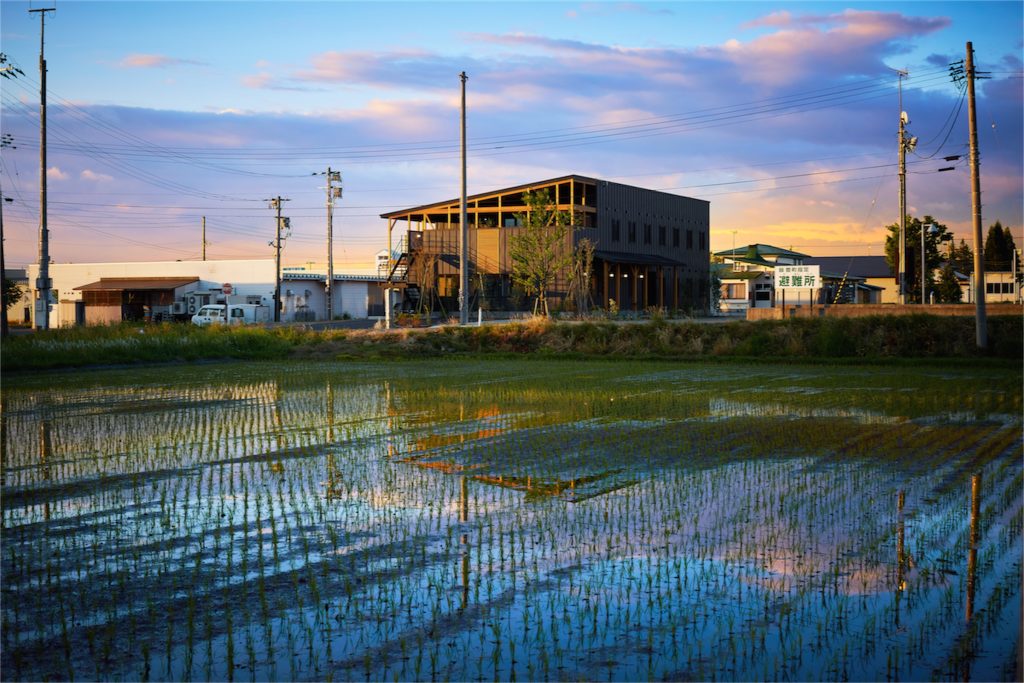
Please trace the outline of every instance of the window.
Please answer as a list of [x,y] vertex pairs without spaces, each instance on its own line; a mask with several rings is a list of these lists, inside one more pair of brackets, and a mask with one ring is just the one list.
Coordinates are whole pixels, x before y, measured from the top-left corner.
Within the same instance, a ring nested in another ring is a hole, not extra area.
[[652,243],[652,226],[649,224],[644,224],[644,244],[648,245]]
[[676,248],[680,246],[680,228],[673,228],[673,233],[672,246]]
[[663,225],[658,225],[658,242],[659,246],[666,246],[666,227]]
[[689,249],[693,249],[693,233],[692,229],[687,229],[686,248]]
[[729,299],[746,299],[746,286],[742,283],[737,284],[727,284],[723,286],[724,290],[724,298]]
[[636,223],[632,221],[628,221],[628,243],[636,243],[636,237],[637,239],[636,230]]
[[699,245],[700,250],[704,250],[706,247],[706,233],[702,231],[700,233],[700,247]]
[[613,219],[611,225],[611,240],[614,242],[620,242],[620,221],[617,219]]

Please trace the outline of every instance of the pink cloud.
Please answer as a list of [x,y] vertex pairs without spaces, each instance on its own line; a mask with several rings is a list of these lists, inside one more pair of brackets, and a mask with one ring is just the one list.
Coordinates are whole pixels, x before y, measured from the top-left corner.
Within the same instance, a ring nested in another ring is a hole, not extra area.
[[786,11],[770,14],[747,25],[772,27],[780,29],[747,42],[731,40],[717,50],[719,56],[733,63],[743,81],[771,85],[789,84],[825,72],[853,74],[870,74],[879,72],[884,56],[905,51],[903,43],[915,37],[929,34],[949,26],[950,20],[944,17],[927,18],[906,16],[889,12],[846,10],[839,14],[793,16]]
[[176,58],[163,55],[135,53],[128,55],[121,60],[118,64],[121,68],[165,68],[173,66],[188,65],[204,65],[204,63],[199,61]]
[[47,169],[46,175],[48,179],[53,180],[67,180],[69,176],[66,172],[62,171],[58,166],[52,166]]
[[80,174],[80,179],[96,182],[105,182],[112,181],[113,177],[109,175],[93,171],[90,169],[85,169]]

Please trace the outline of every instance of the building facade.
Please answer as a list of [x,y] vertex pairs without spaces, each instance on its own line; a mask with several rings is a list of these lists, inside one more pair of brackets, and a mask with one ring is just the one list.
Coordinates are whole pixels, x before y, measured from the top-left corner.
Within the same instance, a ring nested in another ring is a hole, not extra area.
[[[114,323],[126,320],[148,321],[187,320],[203,305],[230,302],[273,306],[275,282],[274,259],[246,260],[50,264],[49,272],[52,284],[48,327]],[[299,268],[282,270],[281,285],[282,322],[323,321],[326,317],[325,274]],[[360,318],[383,316],[383,301],[380,286],[382,277],[334,274],[331,318]],[[38,265],[30,265],[28,275],[30,284],[36,281]],[[34,289],[30,294],[35,301],[39,295]]]
[[[709,202],[702,200],[576,175],[570,175],[474,195],[467,198],[468,245],[471,309],[498,310],[523,310],[531,305],[512,283],[511,243],[522,230],[522,220],[528,209],[523,194],[532,191],[548,192],[554,209],[569,212],[573,220],[563,249],[574,250],[584,238],[595,245],[593,261],[587,274],[588,307],[641,311],[650,307],[675,310],[706,310],[708,304]],[[456,199],[381,214],[388,224],[388,285],[404,290],[402,306],[407,309],[452,311],[458,309],[460,202]],[[549,303],[552,311],[570,305],[567,272],[554,286]]]
[[[720,294],[720,312],[730,315],[745,315],[749,309],[770,308],[783,303],[787,305],[832,304],[872,304],[883,303],[884,286],[872,283],[871,277],[884,284],[884,273],[889,273],[883,257],[860,257],[814,257],[794,251],[765,244],[753,244],[715,253],[716,269],[721,285]],[[776,289],[775,273],[776,267],[789,265],[818,266],[822,284],[812,291],[794,290],[790,292],[788,300],[783,301]]]

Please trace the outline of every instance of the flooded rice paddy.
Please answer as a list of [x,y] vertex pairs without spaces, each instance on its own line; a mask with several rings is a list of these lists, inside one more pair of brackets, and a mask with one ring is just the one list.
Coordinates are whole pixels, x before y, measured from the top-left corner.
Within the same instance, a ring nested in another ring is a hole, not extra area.
[[496,361],[389,363],[232,364],[49,375],[5,381],[2,396],[2,669],[5,680],[602,680],[1013,679],[1021,632],[1022,430],[1020,373],[958,366],[917,368]]

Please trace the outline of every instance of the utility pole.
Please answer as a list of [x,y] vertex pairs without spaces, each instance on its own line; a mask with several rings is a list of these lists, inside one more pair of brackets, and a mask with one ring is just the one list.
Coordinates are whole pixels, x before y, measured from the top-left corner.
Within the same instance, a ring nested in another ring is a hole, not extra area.
[[466,127],[466,82],[468,78],[464,71],[460,73],[461,87],[461,181],[460,208],[460,291],[459,295],[460,315],[460,324],[464,325],[468,324],[469,295],[468,250],[467,191],[467,168]]
[[202,260],[205,262],[207,259],[206,249],[207,245],[206,234],[206,218],[204,215],[202,218]]
[[280,294],[281,272],[281,247],[282,239],[281,235],[282,225],[290,228],[290,222],[288,218],[281,216],[282,202],[290,200],[278,196],[268,200],[270,209],[276,209],[276,233],[275,238],[269,245],[275,247],[275,278],[274,301],[274,322],[280,322],[281,318],[281,299]]
[[909,73],[905,70],[897,70],[898,78],[898,98],[900,114],[900,120],[898,132],[899,158],[898,170],[899,182],[899,222],[898,275],[898,304],[906,304],[907,292],[906,274],[907,270],[906,253],[906,146],[905,137],[908,118],[902,107],[902,81]]
[[[2,195],[2,191],[0,191],[0,282],[4,288],[6,287],[6,271],[4,253],[4,239],[2,210],[4,202],[12,202],[13,200]],[[8,336],[9,330],[7,307],[5,304],[0,317],[0,337],[4,337]],[[0,148],[17,148],[12,144],[13,139],[11,135],[7,134],[0,135]],[[8,72],[4,70],[5,77]],[[6,289],[2,290],[6,293]]]
[[49,252],[47,218],[47,170],[46,153],[47,149],[46,134],[46,63],[44,53],[45,20],[46,12],[55,11],[55,8],[28,9],[29,13],[39,13],[41,18],[39,67],[40,73],[40,189],[39,246],[39,273],[35,284],[38,298],[35,304],[35,328],[39,330],[48,330],[51,283],[49,276]]
[[[342,197],[342,188],[340,184],[342,180],[340,171],[333,171],[329,166],[326,171],[316,175],[325,175],[327,180],[326,190],[327,194],[326,204],[327,214],[327,270],[325,282],[325,320],[329,321],[333,319],[333,279],[334,275],[333,262],[333,213],[335,200]],[[336,181],[340,186],[333,186]]]
[[[4,255],[4,238],[2,212],[3,202],[12,202],[12,199],[4,197],[0,190],[0,282],[5,288],[6,284],[6,271]],[[7,64],[6,54],[0,53],[0,78],[14,78],[25,75],[21,69]],[[7,306],[5,305],[0,313],[0,337],[7,337],[9,332]],[[4,132],[0,137],[0,149],[5,148],[17,149],[13,142],[13,136]]]
[[972,42],[968,41],[966,45],[966,56],[965,60],[969,114],[969,136],[971,179],[971,193],[973,220],[974,254],[974,292],[976,315],[976,345],[982,349],[987,348],[987,328],[985,298],[985,280],[983,251],[980,188],[979,155],[977,133],[977,120],[974,81],[979,77],[974,67]]
[[[3,220],[2,213],[3,203],[11,200],[0,195],[0,281],[3,287],[3,294],[6,294],[6,273],[3,244],[4,240],[3,235]],[[4,301],[2,315],[0,315],[0,337],[7,337],[9,331],[6,301]]]

